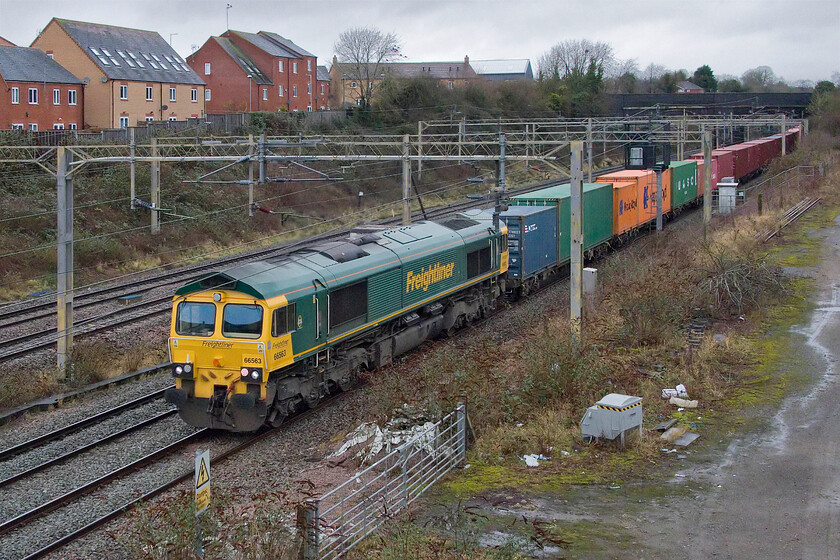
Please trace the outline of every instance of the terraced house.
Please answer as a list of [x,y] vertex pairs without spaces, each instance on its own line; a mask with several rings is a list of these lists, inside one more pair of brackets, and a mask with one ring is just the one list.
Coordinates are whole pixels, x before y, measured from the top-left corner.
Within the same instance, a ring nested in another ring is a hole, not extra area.
[[207,112],[270,111],[313,111],[327,105],[324,95],[329,96],[327,87],[321,88],[318,82],[317,57],[291,41],[275,33],[263,31],[257,33],[229,30],[219,36],[211,36],[198,51],[187,57],[187,64],[206,81],[208,91]]
[[55,129],[79,129],[83,120],[83,82],[40,50],[29,48],[10,46],[0,46],[0,82],[3,88],[3,94],[0,98],[0,129],[14,129],[36,131]]
[[177,120],[203,117],[205,113],[205,83],[157,32],[53,18],[32,44],[85,82],[84,111],[85,128],[112,128],[134,126],[144,121]]

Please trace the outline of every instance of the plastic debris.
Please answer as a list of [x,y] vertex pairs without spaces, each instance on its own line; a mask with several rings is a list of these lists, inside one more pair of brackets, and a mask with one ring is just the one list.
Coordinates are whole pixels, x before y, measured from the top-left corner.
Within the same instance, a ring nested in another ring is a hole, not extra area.
[[561,450],[561,454],[564,456],[570,456],[570,452],[563,450]]
[[678,427],[676,426],[669,429],[660,436],[660,438],[669,442],[673,442],[679,438],[688,430],[684,427]]
[[529,454],[531,455],[526,455],[520,458],[525,461],[526,465],[530,467],[535,467],[539,465],[539,461],[547,461],[551,458],[541,454]]
[[688,394],[685,385],[681,384],[677,384],[675,388],[663,388],[661,392],[662,399],[668,399],[674,397],[687,398]]
[[699,400],[688,400],[677,397],[672,397],[669,399],[669,403],[683,408],[698,408]]
[[685,447],[689,445],[698,438],[699,438],[699,434],[692,432],[688,432],[681,436],[681,437],[674,441],[674,444],[683,447]]

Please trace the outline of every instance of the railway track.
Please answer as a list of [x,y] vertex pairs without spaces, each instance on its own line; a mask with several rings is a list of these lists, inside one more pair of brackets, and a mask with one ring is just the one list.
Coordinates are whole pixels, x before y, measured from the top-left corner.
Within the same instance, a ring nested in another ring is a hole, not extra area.
[[[228,267],[234,264],[286,254],[305,244],[333,239],[347,235],[349,228],[339,232],[329,233],[267,249],[229,257],[216,261],[158,274],[153,277],[85,291],[74,297],[74,311],[109,303],[130,295],[149,292],[156,289],[176,287],[195,280],[212,271]],[[124,325],[156,317],[171,311],[171,291],[167,289],[165,294],[136,304],[109,310],[77,321],[74,327],[74,337],[83,338],[103,332],[107,332]],[[0,340],[0,362],[10,361],[40,351],[55,347],[59,334],[56,327],[53,326]],[[55,300],[38,302],[16,302],[0,308],[0,332],[44,320],[55,320]],[[471,200],[429,209],[421,215],[415,213],[414,218],[432,219],[488,204],[487,199]],[[509,194],[521,194],[560,183],[560,178],[540,182],[519,189],[511,190]],[[400,218],[390,218],[378,221],[380,225],[394,225],[400,223]]]
[[[169,443],[143,456],[56,497],[0,522],[0,547],[4,552],[4,558],[30,560],[43,557],[121,516],[139,503],[144,502],[191,479],[193,475],[192,462],[183,459],[187,449],[201,442],[218,447],[211,457],[215,466],[260,441],[330,406],[347,393],[343,393],[323,400],[319,407],[294,416],[278,428],[268,429],[244,438],[240,435],[223,434],[222,445],[210,443],[211,430],[201,429]],[[110,508],[90,507],[90,503],[101,505],[103,493],[106,497],[111,486],[121,486],[132,489],[121,500],[107,500]],[[135,479],[140,473],[154,469],[165,462],[167,476],[153,476],[154,483]],[[68,514],[74,508],[85,511],[84,515]],[[18,481],[0,483],[0,497],[5,486]],[[73,518],[72,523],[62,522],[62,516]],[[148,426],[157,419],[146,420]],[[190,468],[183,469],[186,462]],[[113,439],[120,437],[114,434]]]

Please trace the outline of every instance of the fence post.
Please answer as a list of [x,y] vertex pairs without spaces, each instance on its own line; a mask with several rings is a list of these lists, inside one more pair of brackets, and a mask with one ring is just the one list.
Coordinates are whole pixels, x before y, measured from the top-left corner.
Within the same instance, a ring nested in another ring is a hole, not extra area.
[[758,215],[760,216],[762,215],[763,205],[763,198],[761,193],[759,193],[757,199],[757,203]]
[[459,464],[463,464],[466,460],[466,405],[462,402],[458,402],[456,410],[456,423],[457,427],[456,431],[457,435],[457,444],[458,454],[460,458]]
[[406,465],[408,454],[408,450],[404,444],[398,449],[401,472],[401,483],[403,495],[403,507],[408,508],[408,496],[407,473]]
[[318,511],[319,504],[317,499],[307,499],[304,504],[297,504],[297,527],[301,542],[299,560],[318,560],[319,556],[318,527],[318,520],[319,516]]

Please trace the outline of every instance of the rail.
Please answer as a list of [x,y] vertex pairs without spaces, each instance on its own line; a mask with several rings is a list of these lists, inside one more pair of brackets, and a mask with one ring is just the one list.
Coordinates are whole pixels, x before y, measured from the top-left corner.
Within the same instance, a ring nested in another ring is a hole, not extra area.
[[298,526],[302,539],[301,557],[306,560],[325,560],[337,558],[349,551],[388,520],[413,502],[443,476],[466,459],[466,405],[460,402],[455,410],[425,429],[373,464],[319,498],[308,500],[298,507]]

